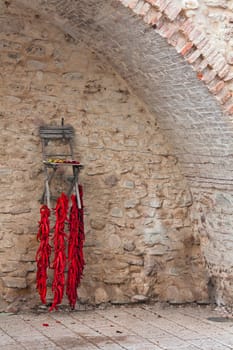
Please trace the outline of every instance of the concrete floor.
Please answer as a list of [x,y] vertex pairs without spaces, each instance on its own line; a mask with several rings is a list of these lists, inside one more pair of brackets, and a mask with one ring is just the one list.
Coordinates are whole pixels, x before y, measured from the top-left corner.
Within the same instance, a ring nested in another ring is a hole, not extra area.
[[160,305],[140,305],[135,306],[113,307],[92,310],[68,312],[64,310],[50,313],[46,311],[13,315],[0,312],[0,349],[9,350],[61,349],[88,350],[102,349],[107,350],[118,350],[122,349],[129,350],[198,350],[224,350],[233,349],[233,319],[221,314],[209,306],[202,307],[198,306],[176,307]]

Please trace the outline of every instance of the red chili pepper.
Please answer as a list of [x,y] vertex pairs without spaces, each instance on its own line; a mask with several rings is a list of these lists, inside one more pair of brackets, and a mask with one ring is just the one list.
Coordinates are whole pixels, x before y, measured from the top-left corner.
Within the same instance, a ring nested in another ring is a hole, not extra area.
[[49,263],[51,251],[51,247],[49,243],[50,224],[49,220],[50,212],[49,208],[45,205],[43,205],[40,210],[41,218],[39,222],[39,228],[37,236],[37,240],[40,241],[40,244],[36,254],[37,270],[36,281],[37,279],[37,287],[42,303],[46,305],[46,295],[47,289],[46,285],[47,281],[47,270],[49,266]]
[[83,254],[84,235],[83,212],[83,199],[82,201],[83,193],[82,188],[83,187],[79,186],[80,197],[81,201],[81,209],[78,208],[77,203],[77,199],[75,195],[71,195],[72,205],[70,212],[69,223],[70,232],[68,246],[68,271],[67,282],[66,293],[68,297],[71,308],[74,309],[78,297],[77,290],[78,286],[80,283],[83,273],[84,266],[85,264]]
[[67,219],[68,203],[68,198],[64,193],[58,198],[55,210],[56,212],[56,222],[54,232],[54,262],[53,260],[54,277],[52,285],[52,290],[54,294],[53,304],[50,309],[51,312],[54,308],[57,309],[57,305],[61,303],[63,296],[64,292],[65,280],[64,274],[66,265],[65,242],[65,234],[64,230]]

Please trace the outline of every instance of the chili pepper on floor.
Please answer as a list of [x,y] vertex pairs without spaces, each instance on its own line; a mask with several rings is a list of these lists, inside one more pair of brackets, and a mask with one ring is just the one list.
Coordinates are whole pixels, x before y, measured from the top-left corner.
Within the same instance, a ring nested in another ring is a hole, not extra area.
[[40,241],[40,244],[36,254],[37,270],[36,281],[37,279],[37,287],[42,303],[46,305],[46,295],[47,289],[46,285],[47,281],[47,270],[49,266],[49,263],[51,251],[51,247],[49,243],[50,223],[49,219],[50,213],[49,208],[45,205],[43,205],[40,210],[41,217],[39,223],[39,229],[37,235],[37,240]]
[[63,192],[59,198],[58,198],[55,210],[56,214],[56,222],[54,230],[54,238],[53,236],[54,244],[54,262],[53,260],[54,277],[52,285],[52,290],[54,294],[53,303],[50,308],[51,312],[54,308],[57,309],[57,305],[61,303],[63,296],[64,292],[65,280],[65,276],[64,276],[66,264],[65,243],[65,233],[64,231],[65,227],[65,223],[67,220],[68,202],[68,198]]

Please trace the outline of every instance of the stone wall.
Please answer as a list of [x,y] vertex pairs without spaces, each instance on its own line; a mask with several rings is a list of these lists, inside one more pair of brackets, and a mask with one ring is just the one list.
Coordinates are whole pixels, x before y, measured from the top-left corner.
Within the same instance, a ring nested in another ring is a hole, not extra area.
[[[169,287],[163,285],[164,276],[172,275],[173,271],[165,261],[170,261],[170,248],[159,258],[154,258],[150,245],[170,247],[175,235],[182,244],[178,250],[183,262],[186,254],[189,260],[200,254],[198,245],[200,241],[203,258],[208,269],[210,295],[219,304],[232,304],[232,231],[231,206],[233,201],[232,158],[233,137],[232,120],[232,45],[231,41],[232,23],[231,2],[223,0],[178,1],[156,0],[115,0],[111,1],[95,0],[84,1],[64,0],[17,0],[13,2],[0,1],[0,27],[5,39],[19,38],[15,44],[2,43],[1,61],[5,71],[0,76],[4,110],[8,115],[7,121],[14,119],[14,126],[7,130],[20,140],[11,139],[14,146],[28,136],[28,130],[34,130],[30,138],[30,143],[36,142],[37,158],[41,156],[37,131],[39,125],[47,120],[59,122],[62,116],[76,127],[77,133],[76,147],[77,157],[81,157],[86,166],[82,175],[85,188],[87,237],[86,248],[95,262],[97,247],[105,245],[108,252],[114,236],[116,259],[110,263],[114,267],[112,274],[119,270],[117,259],[128,266],[125,279],[121,284],[108,282],[91,274],[96,265],[89,261],[80,294],[82,300],[97,302],[101,300],[131,300],[135,295],[154,296],[159,295],[164,299],[188,300],[206,299],[206,295],[192,297],[187,289],[184,297],[180,295],[180,288],[190,271],[200,271],[195,276],[194,286],[198,280],[206,287],[206,278],[197,258],[197,267],[182,272],[182,265],[177,274],[181,278],[169,277]],[[32,240],[31,259],[24,263],[25,275],[34,277],[34,260],[36,223],[38,215],[38,203],[33,199],[30,205],[24,203],[20,196],[31,182],[24,183],[26,174],[24,164],[20,172],[17,161],[13,161],[15,154],[6,155],[14,165],[2,168],[2,181],[7,178],[8,183],[2,185],[2,194],[4,198],[4,216],[2,233],[16,232],[15,222],[20,233],[25,232]],[[30,244],[25,245],[23,237],[16,238],[8,233],[2,242],[7,246],[3,251],[5,260],[6,249],[14,252],[15,246],[24,248],[30,256]],[[88,56],[91,62],[82,77],[71,78],[69,72],[77,72],[77,67],[69,68],[73,58],[68,59],[71,52],[81,67]],[[41,163],[38,162],[38,176],[34,166],[31,176],[39,198],[43,179]],[[46,47],[46,53],[29,49],[26,54],[24,47],[35,39]],[[138,185],[143,193],[141,182],[146,184],[146,203],[157,200],[159,207],[145,205],[144,198],[134,193]],[[184,230],[176,226],[176,209],[167,204],[169,196],[176,204]],[[166,232],[168,227],[169,236],[167,242],[153,240],[157,231]],[[23,120],[20,125],[25,131],[16,136],[16,112]],[[9,263],[2,269],[4,277],[14,277],[10,283],[15,283],[14,268],[10,273],[4,270],[11,268]],[[147,275],[145,266],[158,266],[157,274]],[[140,263],[135,266],[123,260],[136,255]],[[35,160],[35,154],[25,152],[20,143],[18,152],[31,157],[28,162]],[[119,165],[131,162],[132,166],[125,174]],[[94,70],[97,60],[102,71],[109,67],[103,76]],[[99,267],[98,276],[106,274],[105,261]],[[14,193],[8,191],[13,178],[8,175],[16,177]],[[129,240],[132,251],[125,249],[125,231]],[[146,119],[157,123],[154,127],[145,127]],[[91,186],[97,180],[99,191],[97,195]],[[144,218],[146,208],[154,213],[152,217]],[[159,157],[152,167],[150,153]],[[107,74],[115,74],[110,83],[105,83]],[[181,265],[172,254],[172,267]],[[96,218],[100,217],[98,210],[102,210],[106,223]],[[100,209],[99,203],[104,204],[99,198],[100,193],[107,203]],[[125,202],[132,200],[134,207],[128,208]],[[15,288],[9,288],[8,297],[9,301]],[[62,56],[56,52],[56,45],[62,48]],[[178,200],[181,192],[185,210]],[[6,225],[8,221],[15,227],[10,231]],[[190,242],[194,242],[193,246],[187,245],[184,235]],[[154,172],[159,172],[158,179],[154,180]],[[50,26],[53,22],[61,31]],[[84,100],[90,105],[91,109],[86,108]],[[18,266],[19,257],[12,264]],[[133,188],[124,187],[125,181]],[[75,121],[74,114],[79,116],[79,121]],[[25,229],[33,223],[35,228]],[[93,49],[95,53],[87,50],[86,46]],[[43,29],[38,30],[37,24],[42,25]],[[112,105],[105,108],[110,99]],[[115,87],[109,94],[110,85]],[[82,51],[86,58],[80,59]],[[132,108],[135,113],[125,111]],[[148,138],[142,130],[147,130]],[[18,40],[22,46],[17,48]],[[154,141],[162,137],[163,141]],[[92,217],[96,211],[98,217]],[[17,288],[15,296],[20,294]],[[119,126],[113,129],[116,122]]]
[[[127,0],[119,0],[123,5],[129,8],[146,23],[151,25],[156,33],[165,38],[194,70],[198,79],[206,84],[210,94],[205,93],[201,86],[192,80],[190,75],[185,76],[178,63],[173,60],[168,67],[166,63],[160,64],[159,71],[164,69],[167,80],[165,85],[163,75],[156,85],[162,98],[167,94],[168,101],[162,108],[162,103],[155,107],[157,114],[161,108],[163,117],[159,119],[160,126],[164,125],[177,148],[175,152],[179,159],[184,173],[189,180],[194,201],[192,209],[193,223],[200,238],[202,250],[210,276],[209,287],[213,300],[219,305],[233,305],[232,296],[232,231],[233,223],[231,218],[233,197],[232,192],[232,138],[233,134],[232,123],[233,60],[232,41],[232,2],[223,0],[176,1],[156,0],[135,1]],[[225,115],[220,112],[218,106],[214,104],[209,94],[214,95]],[[169,104],[175,101],[175,105],[179,104],[176,117]],[[154,104],[152,97],[148,92],[145,99],[150,106]],[[175,82],[175,72],[183,74],[183,89],[180,78]],[[157,56],[159,62],[160,52],[155,49]],[[189,92],[184,94],[184,87],[188,88]],[[161,54],[166,56],[167,48]],[[142,69],[145,77],[147,69]],[[178,95],[181,91],[183,99]],[[190,90],[195,90],[193,95]],[[163,45],[159,44],[160,50]],[[154,84],[149,81],[150,86]],[[168,82],[169,78],[173,83]],[[151,66],[155,67],[154,62]]]
[[[35,287],[35,255],[38,245],[36,238],[39,216],[40,200],[44,182],[41,148],[38,129],[42,124],[60,124],[61,118],[65,118],[65,122],[74,126],[76,132],[75,143],[75,155],[85,166],[80,179],[84,188],[86,238],[85,249],[86,264],[85,273],[79,292],[80,301],[92,303],[110,302],[121,303],[152,298],[176,302],[199,301],[208,301],[207,278],[203,265],[198,237],[194,236],[190,215],[193,199],[185,180],[180,171],[178,162],[157,123],[155,116],[151,114],[109,64],[97,57],[95,52],[80,42],[75,42],[72,38],[29,9],[3,5],[1,9],[0,34],[1,83],[0,88],[1,137],[0,142],[1,219],[0,242],[0,310],[13,310],[39,304],[39,299]],[[62,171],[59,180],[64,180]],[[51,286],[52,273],[48,281]],[[49,289],[49,301],[52,294]]]
[[[47,9],[54,22],[78,41],[84,41],[107,59],[127,82],[140,99],[144,101],[158,122],[160,128],[172,146],[171,151],[173,156],[179,160],[181,172],[185,176],[194,200],[192,208],[192,224],[195,229],[195,235],[201,242],[202,253],[208,267],[209,287],[214,301],[220,304],[232,304],[232,274],[231,267],[233,263],[231,251],[232,240],[230,218],[233,188],[232,175],[232,162],[233,132],[231,120],[231,78],[232,68],[227,60],[223,51],[212,45],[211,35],[205,40],[207,30],[204,13],[200,12],[197,20],[203,20],[202,25],[194,23],[194,19],[187,16],[187,11],[183,6],[183,2],[158,0],[150,1],[153,9],[142,1],[117,1],[89,0],[88,4],[84,1],[56,1],[50,0]],[[154,14],[154,23],[146,21],[149,15],[142,11],[146,9]],[[198,48],[195,43],[199,36],[205,45]],[[198,36],[192,46],[189,42],[194,34]],[[175,11],[172,16],[172,5],[175,5]],[[215,68],[216,54],[219,62]],[[216,85],[216,90],[206,89]],[[220,12],[225,10],[219,7],[215,9]],[[202,11],[204,2],[197,10]],[[223,114],[222,105],[228,114]],[[229,199],[219,201],[219,197]],[[28,0],[22,2],[29,5]],[[179,26],[173,26],[174,21]],[[182,22],[187,24],[182,28]],[[221,102],[221,97],[225,96]]]

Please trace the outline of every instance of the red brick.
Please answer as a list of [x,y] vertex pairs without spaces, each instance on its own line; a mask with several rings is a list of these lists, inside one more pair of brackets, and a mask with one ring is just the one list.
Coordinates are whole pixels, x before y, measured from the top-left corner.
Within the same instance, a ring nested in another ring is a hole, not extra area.
[[136,14],[141,15],[142,10],[143,12],[143,8],[145,5],[149,6],[149,4],[145,3],[144,0],[139,0],[133,10]]
[[139,15],[144,16],[147,14],[151,7],[148,3],[144,3],[144,5],[141,9],[139,13]]
[[224,81],[219,81],[215,84],[216,83],[212,84],[212,83],[208,86],[210,91],[214,94],[218,94],[224,87],[225,85]]
[[232,94],[228,89],[224,88],[220,93],[216,95],[216,99],[223,105],[224,104],[228,101],[229,101],[230,98],[232,98]]
[[201,36],[202,32],[198,29],[194,27],[193,29],[189,34],[189,40],[193,41]]
[[181,29],[181,32],[182,30],[184,34],[189,35],[189,34],[194,28],[194,23],[189,19],[187,20],[186,20],[183,24],[180,29]]
[[132,0],[120,0],[120,1],[124,6],[128,7],[128,6],[131,1]]
[[212,65],[215,69],[215,70],[219,72],[223,69],[224,69],[225,66],[227,66],[226,62],[222,55],[220,54],[218,54],[215,58],[214,63],[213,61]]
[[206,45],[200,50],[207,60],[210,61],[209,58],[209,56],[210,58],[212,54],[216,54],[216,50],[214,46],[210,43],[209,43]]
[[175,46],[175,47],[177,51],[178,52],[180,53],[182,49],[185,45],[187,43],[186,39],[182,36],[181,36],[177,38],[177,42]]
[[180,53],[182,53],[180,54],[184,56],[187,52],[188,54],[188,50],[189,52],[192,47],[193,47],[193,43],[191,42],[187,42],[183,48],[182,48]]
[[226,76],[223,77],[223,80],[228,82],[229,81],[233,80],[233,72],[229,72]]
[[152,5],[152,6],[156,6],[156,0],[146,0],[146,2]]
[[226,64],[218,73],[218,74],[220,78],[224,78],[230,71],[230,69],[229,65]]
[[156,25],[156,29],[159,30],[164,24],[165,20],[163,16],[161,16],[157,22]]
[[168,18],[172,21],[174,21],[177,17],[181,11],[181,7],[178,6],[171,2],[172,3],[169,3],[167,7],[166,7],[164,12]]
[[198,71],[203,71],[208,65],[208,61],[205,59],[204,59],[196,66],[198,67],[196,67]]
[[208,84],[209,83],[216,77],[217,73],[215,70],[211,69],[207,70],[207,71],[203,73],[203,81]]
[[133,9],[137,6],[137,2],[138,4],[139,0],[131,0],[128,5],[129,8]]
[[154,25],[157,23],[162,16],[162,14],[153,8],[151,8],[148,12],[144,18],[144,21],[149,24]]
[[210,64],[211,66],[214,61],[215,63],[218,53],[217,49],[213,48],[215,49],[208,55],[207,59]]
[[172,0],[155,0],[156,5],[154,6],[156,6],[161,10],[159,11],[164,11],[164,10]]
[[192,64],[193,63],[200,57],[201,53],[197,48],[190,56],[186,59],[188,63]]
[[231,104],[227,107],[227,111],[229,114],[233,114],[233,103]]
[[159,33],[162,37],[169,38],[178,30],[177,26],[171,23],[166,23],[159,29]]
[[196,45],[199,50],[200,50],[206,45],[209,43],[209,40],[206,38],[202,40],[197,44]]
[[180,35],[179,31],[176,31],[172,36],[167,39],[168,43],[173,46],[176,47],[178,43],[179,37],[180,39]]
[[195,45],[197,45],[201,43],[206,37],[206,34],[202,32],[198,37],[197,33],[194,38],[192,40]]

